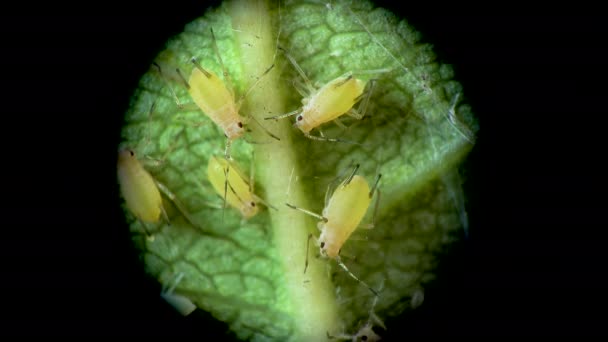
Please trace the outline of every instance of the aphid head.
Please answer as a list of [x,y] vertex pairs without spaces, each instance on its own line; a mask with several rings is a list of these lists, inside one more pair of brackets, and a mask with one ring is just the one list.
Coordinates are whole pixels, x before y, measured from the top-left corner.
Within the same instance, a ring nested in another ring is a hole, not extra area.
[[308,121],[304,115],[304,113],[301,113],[296,116],[294,126],[295,126],[300,129],[303,133],[308,133],[314,128]]
[[254,201],[250,201],[252,202],[243,202],[241,207],[240,210],[243,217],[247,219],[256,215],[257,214],[259,209],[257,205]]
[[226,137],[230,140],[234,140],[242,136],[245,132],[245,128],[243,123],[241,120],[231,123],[225,127],[225,133]]
[[124,149],[119,150],[118,156],[119,162],[125,162],[133,159],[136,158],[135,152],[133,150],[126,148],[122,148]]
[[334,258],[338,256],[340,250],[338,246],[334,242],[335,239],[332,237],[327,235],[327,230],[324,230],[321,234],[318,240],[319,250],[321,256],[325,258]]

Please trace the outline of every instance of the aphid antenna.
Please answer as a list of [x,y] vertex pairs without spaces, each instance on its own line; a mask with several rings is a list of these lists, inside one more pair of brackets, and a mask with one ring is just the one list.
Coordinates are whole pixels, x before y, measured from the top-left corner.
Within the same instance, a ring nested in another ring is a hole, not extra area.
[[282,140],[279,137],[272,133],[266,128],[253,116],[249,116],[253,121],[254,122],[267,134],[278,141]]
[[210,26],[210,30],[212,38],[212,44],[214,51],[216,54],[220,65],[222,69],[225,80],[227,81],[229,90],[232,92],[234,88],[230,76],[225,67],[218,48],[216,38],[213,30]]
[[287,206],[291,208],[302,212],[321,220],[326,223],[328,222],[328,219],[320,215],[308,210],[292,205],[288,203],[285,203]]
[[349,275],[350,276],[361,284],[368,288],[375,296],[379,296],[379,293],[371,287],[354,275],[341,260],[340,256],[336,256],[336,258],[335,259],[339,266],[345,270]]
[[256,80],[249,88],[239,99],[236,104],[238,110],[241,106],[245,99],[249,94],[255,87],[263,78],[265,76],[275,67],[274,63],[264,71],[261,75],[256,78]]

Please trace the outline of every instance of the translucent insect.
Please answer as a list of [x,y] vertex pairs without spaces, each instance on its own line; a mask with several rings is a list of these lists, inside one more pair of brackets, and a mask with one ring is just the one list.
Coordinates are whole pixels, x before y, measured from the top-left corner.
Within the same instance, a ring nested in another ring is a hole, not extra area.
[[[292,56],[285,52],[286,56],[300,75],[304,81],[306,88],[302,89],[297,86],[296,88],[304,98],[302,100],[303,107],[288,113],[270,117],[266,117],[265,120],[286,118],[290,116],[297,115],[294,125],[300,129],[304,134],[308,138],[316,140],[333,141],[345,141],[338,139],[324,137],[322,132],[319,130],[321,136],[315,136],[310,134],[311,131],[325,123],[332,121],[342,128],[348,128],[338,119],[345,114],[360,120],[364,117],[375,82],[374,80],[366,82],[353,76],[353,73],[348,73],[332,80],[320,88],[316,89],[306,75],[303,70],[296,62]],[[352,107],[361,100],[359,108],[357,110]],[[379,70],[378,72],[382,72],[385,70]]]
[[197,308],[195,304],[193,304],[191,300],[184,296],[174,293],[175,289],[182,279],[184,275],[183,273],[179,273],[176,277],[173,285],[168,288],[164,285],[161,291],[161,297],[177,311],[183,316],[187,316],[193,312]]
[[379,297],[375,296],[373,300],[372,306],[369,312],[369,316],[367,322],[358,330],[356,334],[351,335],[343,334],[332,336],[328,333],[327,336],[329,339],[346,340],[350,340],[353,342],[365,341],[366,342],[372,342],[381,340],[381,337],[374,332],[373,327],[375,325],[382,327],[385,331],[387,329],[383,321],[375,314],[374,309],[377,303]]
[[[371,191],[367,182],[363,177],[356,175],[359,165],[356,165],[352,172],[335,190],[327,201],[327,192],[325,206],[321,216],[315,213],[286,203],[289,207],[303,212],[319,219],[317,226],[321,233],[319,237],[316,241],[320,249],[320,253],[322,257],[333,259],[353,278],[368,288],[377,296],[379,294],[368,285],[355,276],[340,259],[340,249],[354,231],[360,224],[367,211],[374,193],[377,191],[377,186],[382,174],[377,175],[375,183]],[[307,254],[304,273],[308,265],[308,254]],[[307,248],[308,250],[308,244],[313,235],[309,233]],[[377,209],[378,200],[376,200],[376,211]]]
[[169,220],[162,201],[161,192],[171,200],[184,216],[192,225],[196,226],[193,222],[181,203],[177,199],[175,195],[163,184],[154,179],[152,175],[147,171],[138,159],[134,151],[128,148],[122,149],[118,152],[117,174],[122,196],[124,198],[127,209],[141,222],[147,235],[150,235],[145,223],[158,223],[163,217],[167,223]]
[[252,116],[248,116],[247,119],[242,117],[239,113],[240,108],[247,95],[267,73],[271,71],[274,66],[274,64],[269,67],[257,80],[243,96],[236,102],[231,80],[221,58],[213,30],[211,28],[212,44],[223,72],[226,83],[219,78],[216,74],[209,70],[202,67],[195,58],[190,59],[194,67],[187,82],[177,68],[177,71],[186,87],[190,96],[199,109],[221,128],[227,138],[225,153],[226,158],[230,160],[230,150],[231,142],[243,136],[246,131],[245,125],[247,120],[251,119],[269,135],[276,140],[281,140],[277,136],[273,134],[266,129]]
[[208,179],[216,191],[224,199],[225,203],[238,210],[245,219],[251,218],[257,214],[259,210],[257,203],[262,203],[267,206],[272,207],[260,198],[254,194],[254,184],[253,179],[247,179],[239,169],[233,163],[222,157],[211,156],[208,163],[208,167],[207,171]]

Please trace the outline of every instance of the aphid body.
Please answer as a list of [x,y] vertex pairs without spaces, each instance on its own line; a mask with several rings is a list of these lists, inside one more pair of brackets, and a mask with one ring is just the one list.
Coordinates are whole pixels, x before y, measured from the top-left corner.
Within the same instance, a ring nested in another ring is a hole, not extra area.
[[248,219],[254,216],[258,213],[259,209],[256,203],[260,200],[253,193],[249,181],[243,175],[236,166],[224,158],[220,157],[211,156],[209,160],[207,174],[210,182],[217,193],[225,199],[226,203],[240,212],[244,218]]
[[319,222],[318,226],[321,231],[319,239],[320,252],[324,256],[331,258],[336,258],[339,254],[340,249],[360,223],[366,213],[371,201],[370,190],[367,181],[362,177],[358,175],[354,175],[351,179],[346,179],[334,192],[323,210],[323,217],[326,219]]
[[302,100],[303,106],[300,113],[296,118],[295,124],[302,132],[307,134],[313,129],[327,122],[332,121],[348,112],[359,99],[364,91],[366,83],[349,75],[336,78],[325,85],[316,92]]
[[159,221],[163,211],[161,194],[152,176],[143,167],[132,150],[128,149],[119,150],[118,157],[117,173],[121,191],[127,207],[135,217],[144,222],[154,223]]
[[226,87],[223,81],[217,75],[210,71],[199,67],[193,69],[188,82],[188,91],[196,105],[215,123],[222,129],[229,140],[234,140],[242,136],[245,132],[241,117],[238,113],[238,108],[233,95]]

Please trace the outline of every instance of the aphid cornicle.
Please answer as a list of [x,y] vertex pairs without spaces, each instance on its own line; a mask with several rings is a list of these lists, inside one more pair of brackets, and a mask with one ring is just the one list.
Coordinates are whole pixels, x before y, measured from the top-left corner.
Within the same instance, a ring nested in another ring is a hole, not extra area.
[[224,158],[220,157],[211,156],[208,163],[207,175],[209,180],[213,187],[220,196],[225,199],[226,203],[240,212],[245,219],[251,218],[257,214],[259,210],[257,203],[262,200],[254,194],[253,195],[251,180],[248,180],[235,165]]
[[[363,118],[372,92],[374,81],[369,82],[370,86],[366,92],[367,82],[354,77],[351,72],[330,81],[317,90],[301,68],[289,54],[285,53],[288,58],[303,79],[306,86],[305,90],[297,89],[304,97],[302,101],[303,106],[297,110],[284,114],[265,118],[265,120],[286,118],[285,117],[296,115],[294,126],[298,127],[302,131],[306,137],[316,140],[337,141],[346,142],[339,139],[311,135],[310,132],[325,123],[333,121],[342,128],[347,127],[338,119],[345,114],[353,117],[359,120]],[[360,112],[354,109],[353,106],[363,99],[360,108]]]
[[[367,287],[377,296],[377,292],[350,272],[341,260],[339,254],[342,247],[354,231],[360,224],[370,205],[372,196],[376,191],[381,175],[377,176],[375,184],[371,191],[367,182],[363,177],[355,174],[360,165],[357,165],[352,172],[335,190],[325,205],[321,215],[312,212],[295,206],[288,203],[286,205],[293,208],[320,219],[317,226],[321,233],[317,241],[320,251],[321,256],[333,259],[353,278]],[[308,256],[306,257],[305,272],[308,265]],[[314,236],[310,233],[309,240]]]

